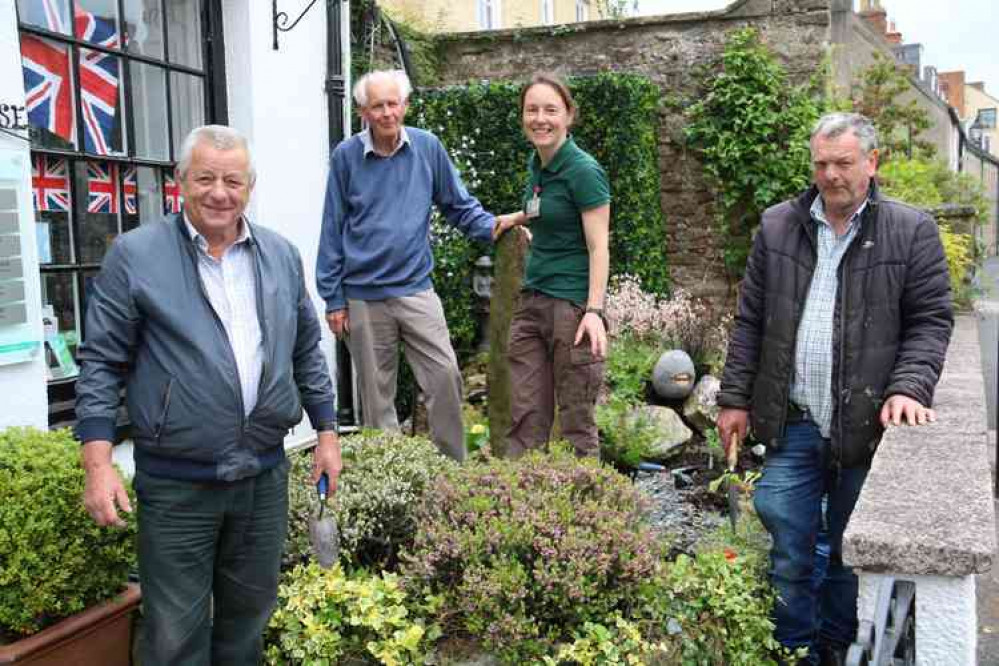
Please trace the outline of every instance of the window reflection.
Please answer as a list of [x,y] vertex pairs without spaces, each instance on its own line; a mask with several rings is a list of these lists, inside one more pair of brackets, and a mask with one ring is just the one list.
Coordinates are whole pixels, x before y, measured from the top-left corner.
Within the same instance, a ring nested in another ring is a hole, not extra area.
[[173,146],[175,159],[179,157],[180,144],[189,132],[193,129],[204,124],[204,87],[203,78],[171,71],[171,106],[173,118]]
[[202,68],[202,51],[200,2],[196,0],[167,0],[167,29],[170,61],[198,69]]
[[130,65],[131,104],[135,151],[138,158],[169,160],[167,112],[166,79],[165,70],[159,67],[133,61]]
[[69,0],[17,0],[18,17],[21,22],[41,28],[69,35]]
[[156,58],[163,58],[163,44],[161,0],[125,0],[124,4],[125,24],[125,49],[130,52]]

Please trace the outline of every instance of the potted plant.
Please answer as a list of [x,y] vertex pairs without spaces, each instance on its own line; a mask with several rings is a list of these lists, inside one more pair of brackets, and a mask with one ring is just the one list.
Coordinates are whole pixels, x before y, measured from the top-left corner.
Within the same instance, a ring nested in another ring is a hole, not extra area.
[[50,432],[19,428],[0,431],[0,664],[77,664],[128,665],[131,648],[131,620],[140,598],[138,586],[126,583],[135,561],[135,520],[130,514],[125,516],[129,526],[123,529],[99,528],[83,509],[82,500],[85,478],[79,462],[79,446],[67,430]]

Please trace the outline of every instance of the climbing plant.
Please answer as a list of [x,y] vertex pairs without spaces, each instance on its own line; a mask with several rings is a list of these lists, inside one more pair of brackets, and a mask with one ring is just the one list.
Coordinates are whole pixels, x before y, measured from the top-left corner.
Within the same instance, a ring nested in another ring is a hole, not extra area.
[[784,69],[753,28],[746,28],[729,33],[722,55],[702,71],[694,100],[688,109],[686,135],[691,144],[700,151],[704,166],[718,194],[720,232],[725,240],[724,257],[726,266],[734,277],[742,274],[753,234],[764,209],[805,189],[810,183],[809,134],[819,112],[814,83],[804,86],[792,85]]

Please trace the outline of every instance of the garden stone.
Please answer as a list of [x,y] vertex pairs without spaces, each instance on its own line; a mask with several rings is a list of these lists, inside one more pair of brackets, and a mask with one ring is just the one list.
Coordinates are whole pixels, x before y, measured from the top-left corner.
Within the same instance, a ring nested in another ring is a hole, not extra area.
[[688,472],[692,470],[692,467],[681,467],[671,470],[671,472],[674,484],[674,488],[679,489],[687,488],[693,485],[694,481]]
[[656,364],[653,371],[653,384],[656,394],[665,399],[682,399],[689,395],[693,388],[696,375],[693,362],[688,354],[681,350],[670,350],[662,354]]
[[720,387],[720,381],[712,375],[706,375],[698,380],[692,392],[685,402],[683,408],[683,414],[688,424],[692,425],[702,436],[707,431],[714,427],[720,410],[716,402],[716,397]]
[[487,410],[490,426],[490,444],[495,456],[504,457],[506,453],[506,436],[511,424],[511,394],[509,364],[507,358],[509,328],[517,302],[529,243],[523,229],[517,228],[500,237],[496,244],[496,260],[490,301]]
[[644,419],[656,429],[656,440],[651,446],[650,458],[657,460],[665,460],[678,454],[683,446],[691,440],[693,433],[684,423],[681,417],[670,408],[652,405],[645,405],[637,408],[629,414],[630,419]]

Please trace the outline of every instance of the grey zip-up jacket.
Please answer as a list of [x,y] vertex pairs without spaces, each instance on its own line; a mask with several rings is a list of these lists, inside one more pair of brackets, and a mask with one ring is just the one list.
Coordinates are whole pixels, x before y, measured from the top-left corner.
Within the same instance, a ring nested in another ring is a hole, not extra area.
[[197,267],[196,245],[187,232],[181,215],[173,215],[164,222],[146,225],[118,237],[105,257],[102,268],[88,294],[85,337],[78,354],[81,370],[76,389],[77,437],[82,441],[113,440],[121,385],[125,384],[137,468],[158,476],[197,480],[234,480],[251,476],[282,461],[284,436],[301,420],[303,405],[316,429],[329,429],[334,423],[334,390],[320,346],[321,326],[306,289],[300,256],[295,246],[275,232],[252,224],[250,244],[257,280],[257,304],[264,358],[256,407],[245,417],[236,363],[227,335],[204,290]]

